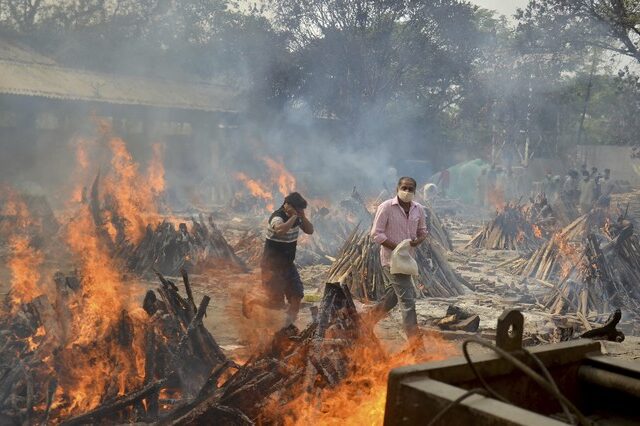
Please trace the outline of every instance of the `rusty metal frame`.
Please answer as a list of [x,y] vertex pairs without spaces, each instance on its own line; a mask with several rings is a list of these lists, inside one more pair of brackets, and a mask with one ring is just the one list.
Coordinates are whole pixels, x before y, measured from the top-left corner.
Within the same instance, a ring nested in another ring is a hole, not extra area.
[[[442,361],[397,368],[391,371],[388,382],[387,399],[385,410],[385,425],[413,424],[420,412],[437,413],[467,390],[456,385],[474,382],[475,376],[462,356]],[[525,425],[558,424],[562,423],[540,414],[479,395],[474,395],[462,402],[456,412],[456,424],[465,424],[467,420],[475,424],[520,424]],[[547,368],[561,370],[566,366],[571,366],[574,376],[580,362],[591,354],[600,353],[600,342],[579,340],[529,348],[529,351],[537,356]],[[519,371],[494,353],[474,356],[474,364],[481,375],[486,378],[504,378]],[[425,396],[416,400],[418,394]]]

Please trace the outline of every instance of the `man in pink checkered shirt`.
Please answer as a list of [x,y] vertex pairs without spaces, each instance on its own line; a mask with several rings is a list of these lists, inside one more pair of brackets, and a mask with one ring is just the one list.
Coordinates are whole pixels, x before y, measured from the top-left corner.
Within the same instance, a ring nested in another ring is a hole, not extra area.
[[[371,235],[376,243],[380,245],[380,255],[385,283],[385,294],[381,301],[372,309],[371,313],[374,320],[379,320],[388,312],[400,302],[404,328],[409,338],[413,338],[419,335],[415,307],[415,292],[411,276],[403,274],[391,274],[390,269],[391,253],[400,242],[407,239],[411,240],[410,246],[415,248],[427,239],[427,229],[425,213],[422,206],[413,200],[416,189],[416,181],[410,177],[401,177],[397,186],[397,195],[379,205],[376,213],[371,231]],[[415,257],[415,249],[411,250]]]

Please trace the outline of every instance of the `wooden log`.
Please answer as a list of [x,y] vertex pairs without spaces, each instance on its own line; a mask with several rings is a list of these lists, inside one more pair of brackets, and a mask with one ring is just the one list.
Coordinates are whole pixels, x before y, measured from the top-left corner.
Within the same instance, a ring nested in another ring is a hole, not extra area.
[[168,379],[160,379],[148,385],[137,391],[124,396],[109,404],[101,406],[95,409],[75,417],[65,420],[60,424],[63,426],[69,426],[95,423],[102,418],[110,416],[127,407],[132,405],[138,401],[144,399],[149,395],[156,393],[160,390],[167,380]]
[[[154,382],[156,371],[156,357],[157,353],[156,342],[156,334],[152,327],[149,327],[145,335],[145,372],[144,385],[147,386]],[[159,392],[156,391],[149,394],[147,398],[145,398],[146,402],[146,413],[148,419],[157,419],[158,415],[159,406],[158,404]]]
[[192,314],[195,315],[197,311],[191,288],[187,271],[183,268],[182,269],[181,267],[180,272],[182,276],[189,302],[189,306],[190,306],[192,310]]

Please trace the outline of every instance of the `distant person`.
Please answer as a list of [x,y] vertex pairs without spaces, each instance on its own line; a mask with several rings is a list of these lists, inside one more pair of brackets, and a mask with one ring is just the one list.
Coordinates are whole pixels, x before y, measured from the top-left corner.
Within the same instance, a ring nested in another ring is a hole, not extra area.
[[580,183],[580,189],[579,204],[582,215],[589,212],[593,206],[594,199],[595,179],[592,179],[589,172],[583,172],[582,180]]
[[601,185],[601,195],[604,196],[609,196],[614,192],[615,188],[615,184],[613,180],[611,178],[611,170],[607,168],[605,169],[604,170],[604,174],[602,178]]
[[580,168],[579,173],[580,176],[583,176],[585,172],[588,173],[588,167],[586,163],[583,163]]
[[410,247],[415,248],[424,242],[427,237],[427,227],[424,207],[414,201],[416,182],[412,177],[401,177],[397,185],[397,195],[381,204],[377,210],[371,230],[371,235],[376,243],[380,245],[380,259],[382,266],[385,285],[385,293],[382,299],[369,313],[376,322],[384,316],[400,302],[404,329],[408,337],[412,340],[420,336],[417,321],[415,306],[415,291],[411,275],[401,274],[392,274],[390,269],[391,257],[392,252],[398,244],[405,240],[411,240]]
[[425,202],[430,203],[434,200],[438,193],[438,186],[432,183],[428,183],[423,186],[422,193],[422,197]]
[[601,197],[602,191],[601,184],[602,186],[602,175],[598,174],[594,176],[596,177],[592,177],[593,183],[593,203],[597,202],[597,200]]
[[[265,301],[252,300],[252,302],[273,309],[285,308],[284,299],[288,300],[287,324],[291,324],[296,320],[304,294],[302,281],[294,263],[296,254],[297,242],[300,230],[307,234],[313,234],[314,228],[306,216],[307,201],[297,192],[293,192],[285,197],[282,206],[272,213],[269,218],[263,254],[261,261],[262,282],[263,288],[267,296]],[[243,313],[249,318],[251,310],[250,302],[243,301]]]
[[550,169],[547,169],[543,181],[542,192],[548,195],[551,194],[554,183],[553,179],[554,177]]
[[439,176],[436,185],[440,188],[440,192],[443,197],[446,197],[449,188],[450,182],[450,173],[448,169],[443,169],[443,170],[439,172]]
[[487,174],[487,193],[491,193],[496,191],[498,182],[497,183],[498,177],[498,171],[495,164],[492,164]]
[[476,202],[479,207],[484,207],[486,203],[487,189],[487,169],[483,168],[478,176],[476,180]]
[[591,172],[590,174],[591,178],[593,178],[598,175],[598,168],[594,166],[594,167],[591,168]]
[[578,179],[579,177],[577,170],[569,170],[565,179],[562,190],[562,197],[565,202],[570,205],[577,206],[580,194],[579,186],[580,184]]
[[501,183],[500,187],[502,188],[504,192],[505,200],[513,201],[517,196],[518,189],[515,175],[511,166],[507,166],[506,172],[500,179]]
[[560,190],[562,185],[561,176],[557,175],[555,175],[552,180],[552,184],[551,184],[549,193],[547,194],[547,198],[549,202],[553,203],[557,201],[560,195]]

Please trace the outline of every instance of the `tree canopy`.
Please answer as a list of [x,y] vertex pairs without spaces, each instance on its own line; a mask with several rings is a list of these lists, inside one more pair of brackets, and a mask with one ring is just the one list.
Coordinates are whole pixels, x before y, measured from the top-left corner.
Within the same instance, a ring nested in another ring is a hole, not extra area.
[[[347,134],[341,143],[362,146],[389,140],[413,158],[428,158],[440,167],[454,161],[456,149],[487,157],[498,149],[508,148],[523,162],[526,148],[533,156],[553,156],[564,153],[577,143],[634,144],[639,125],[636,114],[640,93],[635,65],[640,59],[640,0],[532,0],[510,20],[461,0],[265,0],[258,5],[222,0],[94,0],[80,1],[4,0],[0,2],[0,30],[3,36],[17,39],[67,65],[101,71],[220,81],[242,88],[254,117],[270,117],[301,107],[316,119],[331,120]],[[627,67],[619,65],[619,58],[627,58]]]

